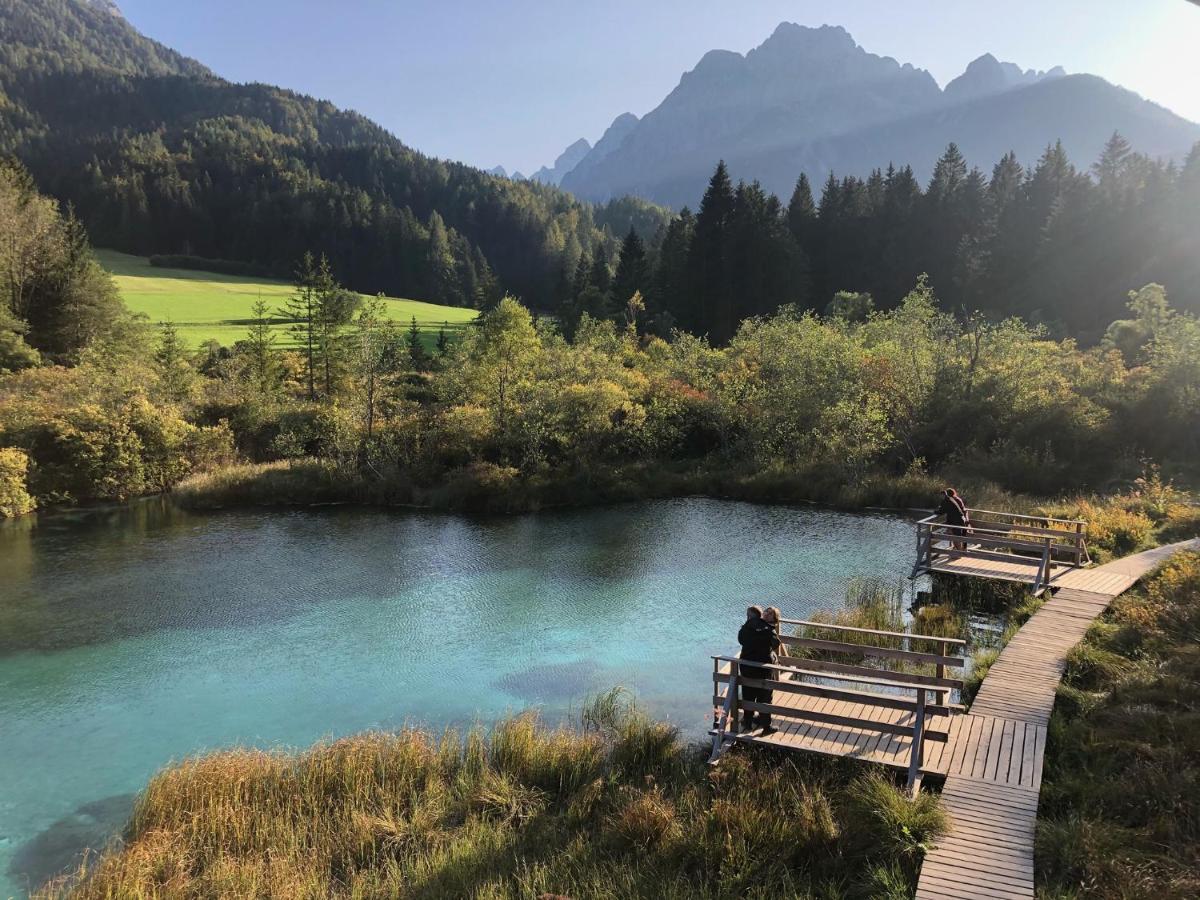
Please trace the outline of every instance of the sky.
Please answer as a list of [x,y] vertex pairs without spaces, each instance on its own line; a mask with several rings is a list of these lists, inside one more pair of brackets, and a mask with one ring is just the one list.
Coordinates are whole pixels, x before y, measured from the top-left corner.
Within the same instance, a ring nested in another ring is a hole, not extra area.
[[594,143],[617,115],[627,111],[642,115],[654,108],[710,48],[745,52],[764,41],[781,21],[843,25],[866,50],[926,69],[943,85],[985,51],[1026,68],[1047,69],[1055,65],[1101,76],[1200,122],[1200,5],[1190,0],[952,0],[592,0],[586,3],[521,0],[117,0],[128,19],[143,33],[203,62],[228,80],[267,82],[310,94],[365,114],[420,151],[486,168],[500,164],[528,175],[582,136]]

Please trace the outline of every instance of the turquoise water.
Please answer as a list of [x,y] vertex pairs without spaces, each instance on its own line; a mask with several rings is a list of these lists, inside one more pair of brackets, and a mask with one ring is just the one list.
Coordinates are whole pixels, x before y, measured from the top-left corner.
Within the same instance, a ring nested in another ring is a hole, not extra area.
[[850,576],[879,575],[900,579],[910,562],[912,526],[896,518],[694,499],[497,519],[342,509],[324,512],[241,512],[191,516],[157,500],[123,509],[27,518],[0,528],[0,896],[17,895],[63,866],[85,845],[99,846],[120,829],[135,794],[165,763],[199,751],[238,744],[302,746],[317,739],[406,723],[467,724],[537,705],[552,719],[573,713],[586,693],[618,684],[630,686],[651,710],[698,735],[710,721],[711,655],[736,649],[735,633],[748,602],[775,603],[793,617],[838,603]]

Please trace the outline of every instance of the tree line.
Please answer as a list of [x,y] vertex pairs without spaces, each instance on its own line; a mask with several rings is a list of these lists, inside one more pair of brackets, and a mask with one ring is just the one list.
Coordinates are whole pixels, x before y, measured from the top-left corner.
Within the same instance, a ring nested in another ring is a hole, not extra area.
[[1010,153],[997,163],[989,176],[969,165],[953,143],[939,160],[929,183],[922,188],[909,166],[877,169],[866,178],[830,175],[817,197],[803,173],[786,205],[755,182],[733,185],[723,163],[718,164],[695,215],[687,208],[657,232],[648,250],[638,233],[629,233],[617,257],[615,279],[605,249],[581,257],[570,277],[560,278],[557,307],[568,331],[582,312],[619,321],[629,318],[628,301],[638,291],[640,327],[664,336],[677,327],[725,343],[747,317],[766,315],[786,305],[862,316],[895,307],[921,273],[928,273],[946,310],[981,311],[994,318],[1016,315],[1058,333],[1097,342],[1106,324],[1121,316],[1127,292],[1152,281],[1166,285],[1181,308],[1200,311],[1200,260],[1191,248],[1200,224],[1200,144],[1179,167],[1137,153],[1116,133],[1089,171],[1078,170],[1056,143],[1028,170]]

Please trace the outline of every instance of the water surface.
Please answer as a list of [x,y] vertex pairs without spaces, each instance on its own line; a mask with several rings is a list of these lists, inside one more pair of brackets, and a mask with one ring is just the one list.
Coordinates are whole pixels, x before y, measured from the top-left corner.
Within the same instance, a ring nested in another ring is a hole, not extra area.
[[777,604],[793,618],[838,603],[851,576],[880,575],[899,580],[910,561],[912,526],[896,518],[693,499],[496,519],[341,508],[323,512],[238,512],[191,516],[157,500],[119,509],[30,517],[0,526],[0,896],[17,895],[69,862],[82,845],[98,846],[121,828],[133,798],[153,773],[174,758],[236,744],[303,746],[321,738],[413,722],[438,726],[488,720],[535,705],[551,718],[573,713],[586,693],[624,683],[654,712],[696,735],[710,722],[711,653],[731,652],[746,603]]

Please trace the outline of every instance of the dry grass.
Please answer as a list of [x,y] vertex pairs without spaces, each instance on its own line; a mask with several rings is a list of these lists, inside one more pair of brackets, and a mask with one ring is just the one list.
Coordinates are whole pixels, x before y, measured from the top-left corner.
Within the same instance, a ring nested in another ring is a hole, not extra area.
[[702,748],[684,746],[671,728],[649,719],[617,692],[589,703],[581,729],[547,727],[529,715],[510,719],[485,732],[431,734],[422,730],[358,735],[295,754],[234,750],[192,760],[158,774],[140,798],[122,844],[97,858],[74,878],[42,889],[37,898],[221,898],[428,897],[527,898],[547,893],[578,898],[875,897],[910,891],[925,846],[945,828],[935,799],[911,800],[884,775],[854,767],[733,750],[714,771],[705,764]]
[[1036,859],[1038,877],[1045,897],[1152,898],[1163,900],[1200,897],[1200,554],[1185,552],[1171,561],[1140,590],[1120,597],[1071,656],[1050,727]]

